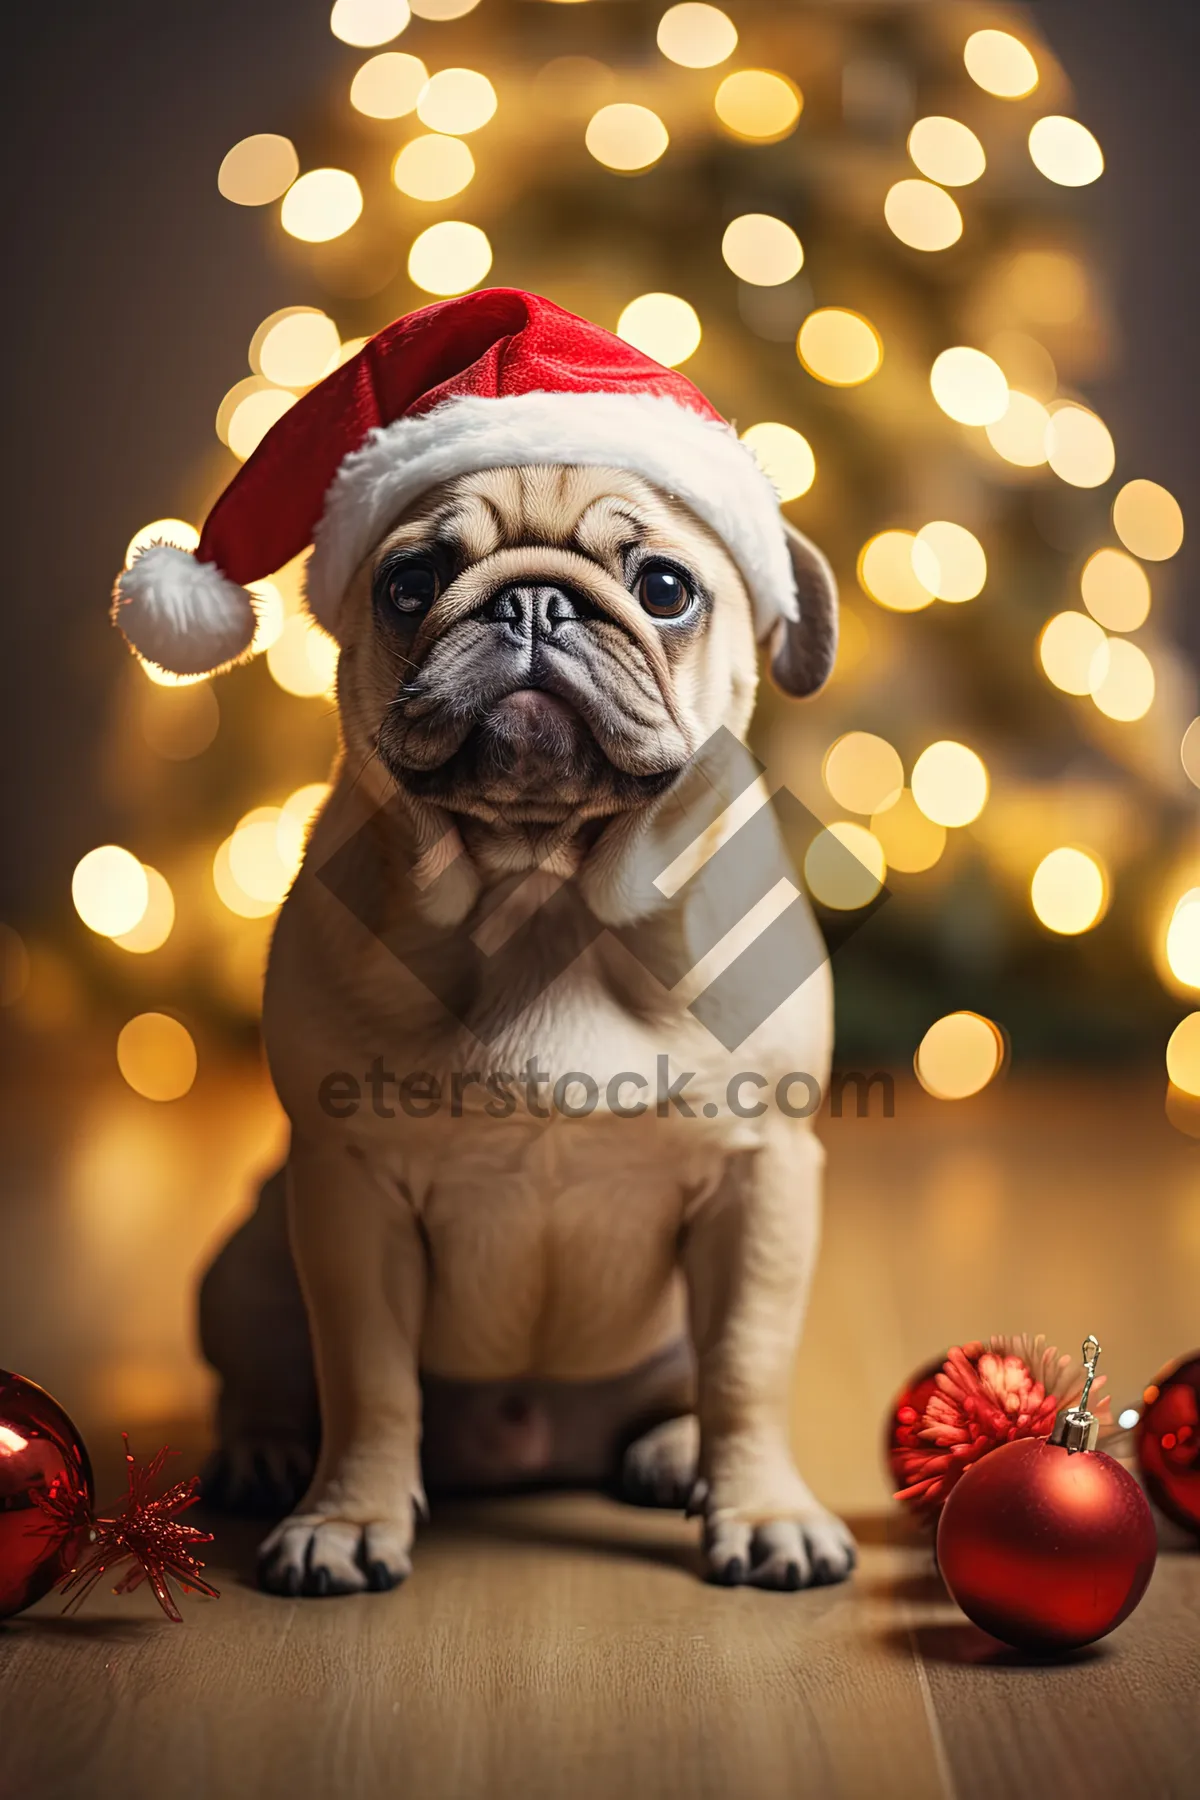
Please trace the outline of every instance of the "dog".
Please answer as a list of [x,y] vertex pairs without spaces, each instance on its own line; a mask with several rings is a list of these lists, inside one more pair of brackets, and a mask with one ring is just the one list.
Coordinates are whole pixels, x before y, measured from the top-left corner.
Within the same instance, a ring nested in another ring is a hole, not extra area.
[[[746,738],[759,679],[751,603],[739,568],[717,534],[665,488],[623,468],[550,463],[474,471],[434,486],[389,522],[345,589],[337,621],[342,748],[329,796],[275,930],[265,987],[264,1034],[272,1076],[292,1127],[289,1161],[204,1279],[201,1340],[221,1378],[220,1435],[209,1491],[231,1503],[294,1506],[261,1546],[261,1584],[293,1597],[388,1589],[406,1579],[427,1489],[495,1490],[536,1482],[614,1484],[626,1498],[699,1512],[706,1574],[719,1583],[789,1590],[845,1579],[856,1557],[848,1529],[817,1502],[794,1465],[788,1399],[817,1248],[823,1153],[807,1106],[761,1102],[796,1070],[823,1088],[832,1051],[830,970],[810,914],[811,972],[732,1053],[687,1007],[687,987],[653,971],[690,969],[714,936],[691,881],[674,888],[658,874],[682,840],[724,841],[712,803],[695,829],[695,800],[714,793],[703,747]],[[774,680],[791,695],[812,694],[830,673],[836,641],[836,590],[825,559],[788,526],[800,616],[775,627]],[[687,1084],[664,1105],[653,1084],[663,1067]],[[653,963],[630,950],[630,928],[653,934]]]

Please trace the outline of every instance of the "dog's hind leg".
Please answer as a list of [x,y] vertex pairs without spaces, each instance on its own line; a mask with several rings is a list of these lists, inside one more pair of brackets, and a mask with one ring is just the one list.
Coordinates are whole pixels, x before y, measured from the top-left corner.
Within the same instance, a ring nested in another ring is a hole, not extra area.
[[258,1516],[280,1517],[292,1508],[309,1483],[319,1443],[319,1416],[307,1317],[288,1239],[285,1170],[279,1169],[262,1184],[253,1212],[225,1243],[202,1278],[199,1296],[199,1333],[202,1352],[221,1380],[217,1408],[218,1442],[204,1473],[204,1497],[217,1506]]
[[699,1442],[699,1426],[695,1413],[685,1413],[656,1425],[630,1444],[623,1458],[620,1482],[620,1496],[631,1504],[680,1510],[696,1502]]

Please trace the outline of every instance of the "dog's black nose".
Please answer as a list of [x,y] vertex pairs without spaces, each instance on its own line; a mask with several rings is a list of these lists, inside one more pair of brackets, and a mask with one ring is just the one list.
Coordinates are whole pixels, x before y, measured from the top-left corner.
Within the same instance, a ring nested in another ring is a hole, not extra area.
[[591,609],[583,597],[568,587],[560,584],[512,583],[498,589],[490,598],[482,615],[489,622],[506,625],[524,635],[551,636],[564,624],[590,616]]

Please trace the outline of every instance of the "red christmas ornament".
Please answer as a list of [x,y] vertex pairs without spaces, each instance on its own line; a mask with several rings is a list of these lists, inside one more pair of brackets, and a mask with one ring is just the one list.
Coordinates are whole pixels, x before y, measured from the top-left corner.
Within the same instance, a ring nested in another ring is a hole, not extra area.
[[[915,1372],[895,1399],[886,1429],[884,1450],[894,1486],[901,1489],[908,1485],[913,1454],[921,1455],[923,1448],[919,1435],[924,1425],[926,1409],[937,1389],[936,1381],[945,1364],[945,1356],[940,1356]],[[962,1347],[965,1354],[982,1353],[983,1344],[971,1344]]]
[[1144,1391],[1144,1408],[1136,1430],[1136,1455],[1150,1497],[1167,1517],[1200,1537],[1200,1351],[1191,1353],[1164,1369]]
[[[93,1497],[92,1471],[86,1448],[65,1411],[37,1385],[15,1374],[0,1370],[0,1619],[20,1612],[40,1599],[68,1572],[72,1556],[82,1538]],[[57,1518],[49,1518],[41,1503],[43,1496],[57,1507]]]
[[65,1412],[41,1388],[19,1376],[0,1370],[0,1619],[22,1611],[57,1585],[70,1596],[67,1611],[74,1610],[109,1569],[132,1562],[113,1592],[127,1594],[147,1579],[168,1618],[181,1622],[168,1579],[217,1599],[219,1592],[202,1578],[193,1545],[211,1541],[211,1534],[180,1523],[176,1516],[199,1498],[199,1477],[178,1483],[157,1497],[151,1492],[171,1452],[165,1446],[146,1466],[138,1465],[124,1436],[128,1483],[126,1495],[105,1517],[94,1512],[92,1472],[85,1445]]
[[[1084,1386],[1084,1368],[1045,1344],[1044,1337],[993,1336],[988,1345],[975,1341],[951,1349],[944,1360],[921,1369],[896,1399],[889,1427],[887,1453],[899,1498],[925,1519],[935,1520],[951,1491],[969,1467],[1004,1443],[1049,1435],[1059,1409],[1076,1401]],[[1107,1397],[1097,1405],[1097,1413],[1107,1417]]]
[[1156,1534],[1150,1509],[1135,1479],[1107,1454],[1096,1449],[1099,1421],[1085,1408],[1099,1346],[1092,1338],[1084,1345],[1088,1377],[1078,1405],[1060,1414],[1050,1437],[1017,1439],[992,1450],[965,1473],[945,1502],[937,1531],[938,1564],[952,1597],[975,1624],[1010,1645],[1036,1651],[1067,1651],[1104,1637],[1133,1611],[1147,1587],[1157,1556]]

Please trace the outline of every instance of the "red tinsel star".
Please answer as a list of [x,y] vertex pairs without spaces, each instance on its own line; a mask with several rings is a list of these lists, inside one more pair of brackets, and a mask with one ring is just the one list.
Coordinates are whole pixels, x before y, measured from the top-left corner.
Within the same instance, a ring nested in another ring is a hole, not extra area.
[[172,1452],[165,1445],[145,1466],[138,1463],[129,1449],[128,1434],[123,1433],[128,1479],[128,1490],[110,1516],[92,1517],[48,1494],[38,1497],[43,1509],[71,1535],[78,1534],[86,1544],[86,1553],[56,1583],[70,1597],[66,1611],[74,1612],[108,1570],[130,1560],[134,1564],[115,1585],[113,1593],[126,1594],[148,1579],[163,1611],[174,1622],[183,1622],[168,1583],[172,1577],[183,1589],[218,1599],[219,1591],[200,1576],[203,1565],[190,1546],[212,1541],[212,1534],[178,1522],[177,1516],[199,1500],[200,1477],[177,1483],[156,1497],[151,1491]]
[[[968,1467],[999,1445],[1019,1438],[1048,1436],[1060,1408],[1076,1403],[1083,1386],[1082,1366],[1045,1345],[1044,1339],[992,1337],[990,1350],[976,1344],[951,1349],[937,1380],[921,1421],[907,1422],[894,1455],[906,1482],[895,1498],[909,1502],[920,1513],[935,1514]],[[1094,1412],[1106,1419],[1109,1400],[1095,1398],[1104,1378],[1098,1376],[1092,1390]]]

